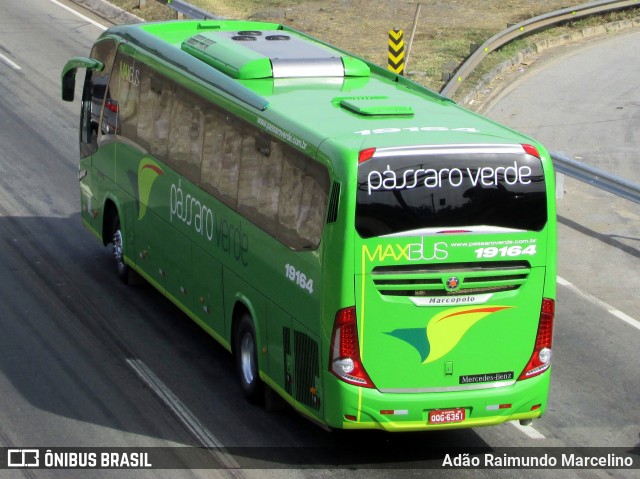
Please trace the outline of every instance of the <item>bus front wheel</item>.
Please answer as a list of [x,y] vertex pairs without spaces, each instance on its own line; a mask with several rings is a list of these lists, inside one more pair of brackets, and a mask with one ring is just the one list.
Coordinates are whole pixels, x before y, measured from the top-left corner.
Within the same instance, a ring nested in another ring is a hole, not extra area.
[[236,364],[241,386],[245,397],[252,403],[259,403],[264,399],[263,386],[262,382],[259,376],[258,365],[257,345],[255,331],[251,317],[247,314],[242,316],[238,325],[235,337],[235,354]]
[[124,237],[121,229],[119,217],[117,215],[114,219],[112,230],[113,234],[112,238],[113,250],[113,255],[115,263],[117,276],[126,284],[129,283],[130,269],[124,259]]

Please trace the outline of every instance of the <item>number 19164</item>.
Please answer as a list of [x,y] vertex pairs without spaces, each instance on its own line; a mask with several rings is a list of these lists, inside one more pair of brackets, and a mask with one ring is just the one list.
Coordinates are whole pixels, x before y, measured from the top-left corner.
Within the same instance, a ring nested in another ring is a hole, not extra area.
[[480,248],[475,250],[477,258],[511,257],[515,257],[523,255],[530,255],[532,256],[536,254],[536,245],[529,245],[523,249],[522,246],[516,245],[512,246],[499,248],[495,247]]
[[300,287],[310,293],[313,293],[313,279],[307,279],[306,275],[300,271],[294,266],[286,263],[285,268],[285,274],[287,278],[295,283]]

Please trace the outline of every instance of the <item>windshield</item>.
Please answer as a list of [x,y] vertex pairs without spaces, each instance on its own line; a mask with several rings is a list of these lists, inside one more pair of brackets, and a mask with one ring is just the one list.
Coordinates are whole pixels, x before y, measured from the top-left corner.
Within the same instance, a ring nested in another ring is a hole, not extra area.
[[356,228],[361,237],[366,238],[426,229],[445,230],[480,227],[499,229],[540,231],[546,224],[546,200],[544,176],[540,159],[526,153],[520,145],[490,148],[434,148],[426,150],[376,152],[375,156],[359,165],[356,216]]

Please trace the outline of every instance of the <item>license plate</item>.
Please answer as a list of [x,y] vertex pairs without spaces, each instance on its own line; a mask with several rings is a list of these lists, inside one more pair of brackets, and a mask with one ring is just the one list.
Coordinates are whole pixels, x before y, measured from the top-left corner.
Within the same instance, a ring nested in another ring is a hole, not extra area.
[[454,408],[456,409],[434,410],[429,412],[429,424],[440,424],[461,422],[465,420],[466,416],[466,410],[463,408]]

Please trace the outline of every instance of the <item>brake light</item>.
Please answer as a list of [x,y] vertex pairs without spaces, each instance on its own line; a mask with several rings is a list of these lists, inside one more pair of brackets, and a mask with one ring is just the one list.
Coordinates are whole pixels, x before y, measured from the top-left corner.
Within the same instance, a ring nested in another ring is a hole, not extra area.
[[527,365],[521,374],[519,380],[527,379],[541,374],[549,368],[551,363],[553,324],[555,312],[555,303],[553,299],[543,298],[538,328],[534,350],[532,355]]
[[522,144],[523,149],[526,153],[539,159],[540,159],[540,155],[536,147],[533,146],[528,144]]
[[376,149],[377,148],[369,148],[362,150],[359,152],[359,156],[358,160],[359,164],[364,162],[372,158],[375,153]]
[[358,338],[356,312],[355,307],[350,307],[338,311],[335,319],[331,343],[331,354],[329,367],[332,373],[345,382],[354,385],[369,388],[375,387],[365,370],[361,360]]

